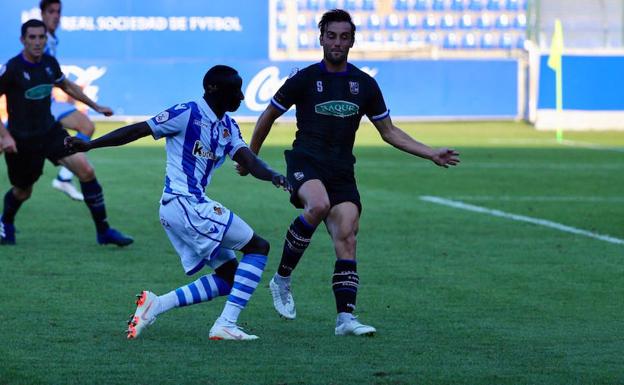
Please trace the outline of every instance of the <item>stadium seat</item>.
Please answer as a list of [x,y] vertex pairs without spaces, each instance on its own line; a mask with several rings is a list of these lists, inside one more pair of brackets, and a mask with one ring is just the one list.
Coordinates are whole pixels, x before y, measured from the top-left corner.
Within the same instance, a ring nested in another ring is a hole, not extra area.
[[501,7],[500,0],[488,0],[487,4],[487,8],[488,10],[497,11],[501,9]]
[[388,40],[389,43],[398,44],[403,44],[405,41],[405,36],[403,33],[399,32],[393,32],[389,35]]
[[499,41],[498,47],[504,49],[511,49],[513,46],[513,40],[511,34],[507,33],[505,33],[500,36]]
[[308,20],[306,15],[305,14],[299,13],[297,16],[297,26],[299,30],[304,30],[308,29]]
[[423,19],[423,29],[427,29],[430,30],[435,29],[437,25],[436,18],[434,15],[430,14]]
[[374,11],[376,8],[376,0],[363,0],[362,6],[362,10],[369,11]]
[[526,49],[525,46],[525,42],[526,40],[524,36],[518,36],[515,44],[515,48],[520,49]]
[[506,4],[505,7],[506,9],[511,11],[515,11],[519,10],[520,7],[519,0],[506,0]]
[[307,10],[307,6],[308,4],[307,0],[298,0],[296,1],[297,9],[300,11],[305,11]]
[[420,11],[425,11],[429,9],[428,2],[427,0],[415,0],[414,7],[415,10]]
[[392,30],[396,30],[400,28],[401,26],[400,24],[401,20],[398,14],[392,13],[387,16],[386,19],[385,25],[387,29]]
[[[362,17],[358,14],[356,14],[352,16],[352,20],[357,29],[361,29],[362,25]],[[316,23],[318,26],[318,21],[319,23],[322,16],[319,15],[318,20]]]
[[283,11],[285,8],[285,0],[277,0],[276,3],[276,10],[279,11]]
[[302,33],[300,33],[298,37],[298,45],[299,49],[306,49],[311,47],[311,42],[309,37],[308,34]]
[[452,14],[446,14],[441,18],[440,23],[440,25],[442,29],[453,29],[455,26],[455,20]]
[[422,23],[421,18],[418,14],[413,13],[409,13],[404,19],[404,28],[407,29],[412,30],[417,29],[420,24]]
[[439,36],[437,33],[433,32],[429,33],[428,33],[425,38],[425,43],[429,44],[427,45],[438,46],[439,40]]
[[492,28],[492,21],[489,14],[483,14],[478,18],[477,22],[477,26],[478,28],[483,30],[487,30]]
[[289,40],[288,35],[285,33],[283,33],[279,35],[277,43],[277,47],[280,49],[287,49]]
[[277,19],[277,28],[281,30],[286,29],[288,24],[288,18],[286,14],[282,13],[279,13]]
[[308,0],[307,5],[308,10],[315,11],[319,11],[321,8],[321,1],[319,0]]
[[450,6],[451,10],[458,11],[463,11],[464,9],[464,0],[452,0]]
[[354,11],[358,10],[358,5],[357,0],[344,0],[344,4],[343,6],[345,10],[350,11]]
[[378,32],[373,32],[368,34],[367,41],[373,43],[382,43],[384,42],[384,38],[382,33]]
[[495,24],[496,29],[503,29],[501,30],[509,29],[511,25],[510,26],[510,21],[508,16],[506,14],[502,14],[497,17]]
[[468,9],[474,11],[480,11],[484,8],[483,4],[483,0],[470,0],[469,4]]
[[443,48],[448,49],[457,49],[459,45],[458,44],[458,38],[456,34],[452,32],[445,35],[443,42]]
[[444,0],[433,0],[432,7],[433,10],[438,11],[443,11],[446,9]]
[[419,33],[413,32],[408,35],[407,40],[408,44],[415,45],[419,45],[423,44],[423,37]]
[[459,21],[459,27],[462,29],[471,29],[475,26],[473,26],[472,16],[469,14],[463,14]]
[[336,0],[325,0],[325,9],[329,10],[338,8],[338,1]]
[[382,25],[381,24],[381,18],[376,14],[372,14],[368,17],[367,28],[373,30],[377,30],[381,29]]
[[483,49],[491,49],[495,47],[495,40],[493,34],[489,33],[486,33],[481,36],[481,42],[480,47]]
[[476,37],[474,33],[468,33],[463,36],[461,44],[461,47],[465,49],[475,49],[477,45],[476,42]]
[[525,14],[518,14],[514,19],[513,23],[513,27],[517,29],[526,29],[527,22]]
[[404,11],[408,10],[408,4],[407,0],[395,0],[394,3],[394,9],[400,11]]

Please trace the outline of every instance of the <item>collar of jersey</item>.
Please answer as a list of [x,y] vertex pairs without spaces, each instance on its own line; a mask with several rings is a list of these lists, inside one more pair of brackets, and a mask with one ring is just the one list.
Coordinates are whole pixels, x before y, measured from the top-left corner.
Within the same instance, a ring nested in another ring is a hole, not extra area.
[[19,54],[21,61],[27,66],[32,67],[36,67],[42,65],[43,60],[43,56],[41,61],[36,63],[33,63],[25,59],[23,51]]
[[224,114],[223,118],[220,120],[217,119],[216,115],[207,103],[203,97],[197,101],[197,104],[204,115],[210,119],[210,121],[215,122],[220,122],[225,123],[227,114]]
[[329,72],[326,67],[324,61],[321,61],[319,64],[322,72],[328,74],[340,76],[344,76],[348,74],[349,72],[350,67],[350,63],[347,63],[347,66],[345,71],[339,72]]

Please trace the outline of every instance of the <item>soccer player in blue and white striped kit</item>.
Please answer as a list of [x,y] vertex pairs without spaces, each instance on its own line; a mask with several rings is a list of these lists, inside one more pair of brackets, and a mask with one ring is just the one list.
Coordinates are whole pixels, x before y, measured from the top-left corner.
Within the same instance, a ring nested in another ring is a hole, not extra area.
[[[78,138],[67,138],[66,146],[76,151],[87,151],[95,148],[122,145],[151,134],[155,139],[166,138],[167,159],[165,185],[160,208],[160,221],[179,256],[186,274],[191,275],[208,265],[215,273],[204,275],[193,282],[160,296],[144,290],[139,297],[136,311],[129,321],[127,336],[131,339],[138,337],[144,328],[153,323],[158,315],[173,308],[209,301],[219,296],[228,296],[222,313],[208,333],[211,340],[249,340],[259,338],[243,331],[236,325],[239,315],[258,285],[267,260],[269,243],[254,233],[250,226],[224,206],[208,197],[204,191],[210,181],[213,170],[220,166],[228,155],[236,162],[243,165],[258,179],[270,181],[277,187],[290,188],[284,176],[272,170],[251,152],[242,138],[238,125],[226,112],[237,110],[244,97],[241,90],[242,80],[235,69],[222,65],[216,65],[203,76],[204,97],[196,101],[178,104],[147,121],[123,127],[90,142],[85,142]],[[233,250],[243,251],[243,256],[239,264]]]

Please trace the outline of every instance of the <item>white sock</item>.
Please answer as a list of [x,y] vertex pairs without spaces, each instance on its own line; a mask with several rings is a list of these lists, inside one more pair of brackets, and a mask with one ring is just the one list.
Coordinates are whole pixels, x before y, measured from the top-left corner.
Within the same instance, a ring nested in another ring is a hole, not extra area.
[[177,296],[175,290],[172,291],[166,294],[159,296],[160,306],[160,310],[156,314],[160,314],[179,306],[179,304]]
[[66,181],[71,181],[74,175],[70,170],[63,166],[62,165],[59,169],[59,171],[57,177],[59,180]]
[[242,309],[242,308],[232,302],[226,301],[224,308],[219,318],[227,323],[236,324],[238,318]]

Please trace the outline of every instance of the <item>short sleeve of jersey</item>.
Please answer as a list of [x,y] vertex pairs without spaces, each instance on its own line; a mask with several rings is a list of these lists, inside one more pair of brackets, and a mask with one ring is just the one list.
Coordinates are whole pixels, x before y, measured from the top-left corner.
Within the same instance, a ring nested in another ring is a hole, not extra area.
[[243,138],[239,127],[237,123],[231,118],[231,140],[227,147],[226,146],[226,151],[230,158],[233,158],[234,154],[242,147],[247,147],[247,145]]
[[54,57],[51,57],[52,61],[51,60],[51,65],[54,77],[54,82],[55,84],[59,84],[65,80],[65,76],[62,71],[58,62]]
[[381,120],[388,116],[390,112],[387,108],[381,91],[375,79],[370,78],[370,96],[366,104],[364,112],[371,121],[376,121]]
[[152,131],[152,136],[156,139],[175,135],[183,130],[187,127],[188,121],[190,114],[184,112],[189,112],[190,108],[189,104],[181,103],[183,104],[178,104],[162,112],[148,120],[147,123],[150,127]]
[[9,65],[7,64],[0,64],[0,95],[1,95],[5,94],[8,89],[9,82],[10,76],[7,66]]
[[285,82],[276,93],[272,99],[271,104],[283,112],[286,112],[292,105],[297,103],[299,95],[302,95],[302,88],[304,77],[300,70],[296,74],[289,78]]

